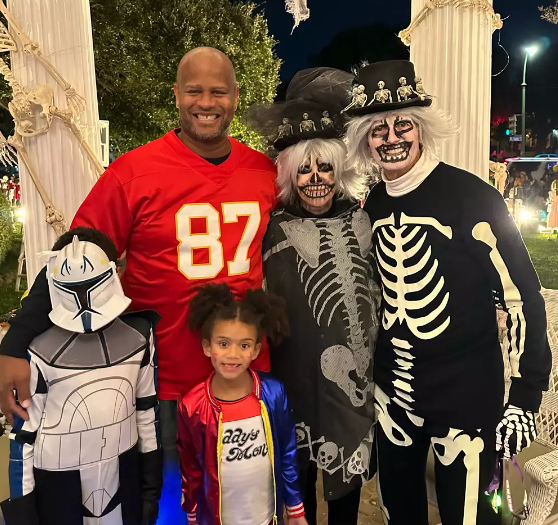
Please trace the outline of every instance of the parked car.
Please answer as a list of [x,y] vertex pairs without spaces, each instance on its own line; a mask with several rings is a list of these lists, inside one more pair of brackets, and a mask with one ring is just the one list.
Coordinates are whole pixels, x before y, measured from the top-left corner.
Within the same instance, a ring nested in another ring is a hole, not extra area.
[[535,157],[516,157],[507,159],[505,162],[507,166],[508,173],[515,171],[524,171],[529,174],[532,179],[540,181],[542,180],[545,173],[552,170],[552,169],[558,162],[558,155],[550,154],[542,154]]

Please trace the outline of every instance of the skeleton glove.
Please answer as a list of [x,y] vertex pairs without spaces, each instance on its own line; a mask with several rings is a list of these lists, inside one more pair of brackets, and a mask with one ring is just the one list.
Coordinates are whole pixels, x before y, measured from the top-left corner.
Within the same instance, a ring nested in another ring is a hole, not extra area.
[[504,450],[504,458],[508,459],[520,453],[522,449],[528,447],[536,438],[536,427],[533,413],[512,405],[507,405],[502,420],[496,428],[496,447],[497,451]]

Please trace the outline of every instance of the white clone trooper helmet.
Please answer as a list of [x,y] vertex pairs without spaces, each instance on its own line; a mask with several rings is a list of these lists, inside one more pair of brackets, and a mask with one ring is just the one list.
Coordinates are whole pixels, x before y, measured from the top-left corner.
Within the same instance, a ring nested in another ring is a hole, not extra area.
[[69,331],[81,333],[97,331],[115,319],[126,310],[131,302],[124,294],[115,265],[100,247],[93,243],[79,240],[78,236],[74,236],[72,242],[59,251],[42,253],[42,257],[47,259],[47,273],[50,295],[53,308],[49,316],[54,324]]

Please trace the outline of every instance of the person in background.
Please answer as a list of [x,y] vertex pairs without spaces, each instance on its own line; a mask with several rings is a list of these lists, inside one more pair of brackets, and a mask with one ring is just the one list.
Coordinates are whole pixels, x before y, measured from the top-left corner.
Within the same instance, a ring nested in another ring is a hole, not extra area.
[[104,233],[88,228],[78,227],[62,235],[53,247],[53,252],[46,252],[48,284],[53,306],[50,317],[54,325],[31,342],[28,352],[31,370],[32,400],[26,421],[17,416],[11,434],[9,475],[10,499],[0,504],[7,525],[85,525],[92,523],[119,525],[155,525],[163,480],[162,453],[158,430],[158,403],[156,395],[156,354],[154,329],[159,317],[153,310],[123,314],[131,302],[123,293],[116,268],[118,253],[112,241]]
[[237,300],[227,284],[208,284],[191,300],[188,321],[191,330],[200,335],[204,354],[211,360],[214,370],[210,377],[187,394],[178,405],[178,445],[182,475],[183,507],[190,525],[269,525],[282,522],[285,509],[289,525],[307,525],[298,485],[298,474],[296,460],[296,434],[283,385],[269,375],[253,371],[250,367],[259,354],[264,333],[275,344],[288,333],[288,323],[284,309],[284,301],[261,290],[248,290],[242,299]]
[[[126,252],[126,268],[121,282],[134,310],[153,309],[160,313],[161,320],[156,329],[158,348],[158,396],[160,400],[160,428],[167,472],[158,525],[177,524],[182,518],[176,444],[176,412],[178,398],[207,377],[213,368],[203,353],[198,338],[187,328],[188,303],[201,283],[217,280],[226,282],[236,295],[262,285],[262,242],[270,215],[276,204],[275,166],[266,156],[229,137],[228,131],[238,103],[239,90],[231,62],[222,52],[211,48],[196,48],[183,57],[178,68],[175,88],[175,101],[180,117],[180,127],[149,143],[122,156],[112,163],[90,192],[76,214],[72,226],[90,226],[102,231],[114,241],[119,254]],[[11,419],[14,413],[25,419],[30,405],[28,347],[32,339],[52,326],[48,315],[52,308],[44,269],[38,275],[33,286],[0,346],[0,409]],[[254,369],[269,370],[269,355],[266,345],[253,365]],[[14,403],[13,389],[18,391],[21,407]]]
[[21,191],[20,178],[18,177],[15,181],[15,185],[14,196],[15,206],[20,206],[21,202]]

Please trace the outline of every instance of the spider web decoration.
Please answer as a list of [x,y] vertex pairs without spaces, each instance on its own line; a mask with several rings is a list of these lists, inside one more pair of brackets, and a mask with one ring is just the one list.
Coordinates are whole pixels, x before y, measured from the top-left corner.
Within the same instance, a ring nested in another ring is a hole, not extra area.
[[547,7],[539,7],[539,11],[541,11],[541,18],[549,22],[554,24],[558,24],[558,2],[556,0],[555,5]]
[[286,0],[286,11],[293,15],[294,21],[294,25],[291,34],[292,34],[298,25],[303,21],[307,20],[310,15],[310,11],[307,5],[307,0]]

